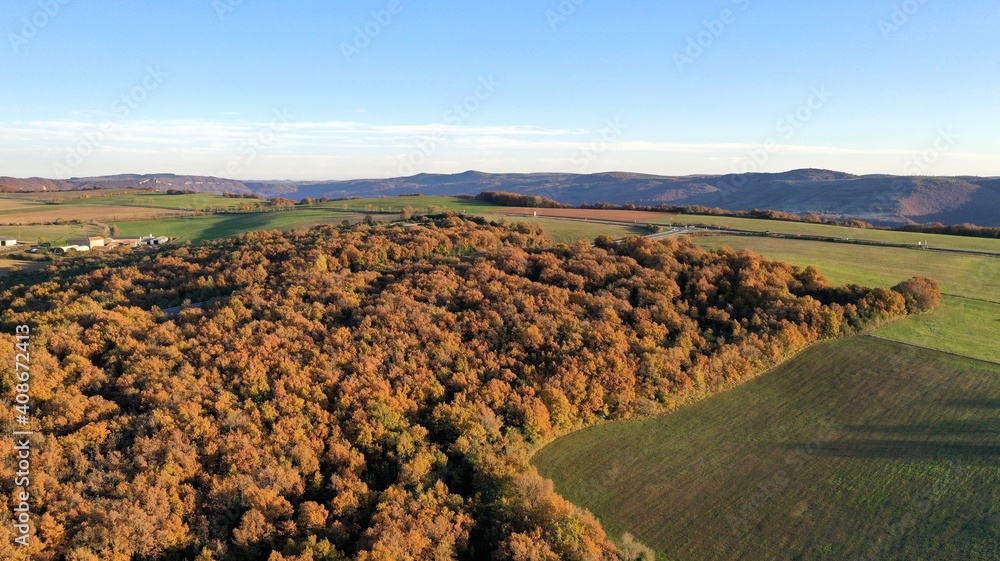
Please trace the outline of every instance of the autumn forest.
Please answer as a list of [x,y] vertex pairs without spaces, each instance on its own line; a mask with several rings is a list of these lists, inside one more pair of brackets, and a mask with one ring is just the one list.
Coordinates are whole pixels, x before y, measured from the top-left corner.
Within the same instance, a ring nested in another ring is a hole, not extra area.
[[[830,285],[820,271],[769,260],[746,250],[701,250],[685,239],[599,238],[593,243],[554,244],[536,227],[441,214],[412,221],[253,234],[150,254],[123,250],[68,261],[43,271],[0,280],[0,328],[5,365],[12,362],[14,325],[32,325],[32,346],[34,417],[32,489],[37,537],[28,549],[15,546],[10,525],[0,526],[0,558],[46,560],[372,560],[443,559],[582,560],[627,558],[593,516],[561,498],[529,462],[530,454],[557,436],[600,423],[664,413],[752,378],[816,341],[859,333],[900,316],[934,307],[941,297],[935,282],[917,277],[892,289]],[[0,467],[0,496],[9,517],[15,494],[13,464]],[[3,370],[4,396],[18,383],[13,371]],[[11,457],[15,441],[4,432],[3,447]],[[12,409],[0,412],[5,427],[14,424]]]

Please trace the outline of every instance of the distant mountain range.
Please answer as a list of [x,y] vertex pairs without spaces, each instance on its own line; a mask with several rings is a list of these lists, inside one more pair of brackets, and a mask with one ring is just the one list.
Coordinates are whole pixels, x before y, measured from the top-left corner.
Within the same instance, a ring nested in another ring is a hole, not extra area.
[[648,205],[662,204],[699,205],[735,210],[766,209],[841,218],[849,217],[884,224],[941,222],[947,224],[972,223],[987,226],[1000,226],[1000,178],[869,175],[860,176],[827,170],[806,169],[780,173],[759,173],[732,175],[701,175],[674,177],[629,173],[570,174],[566,173],[492,174],[472,171],[448,175],[421,174],[410,177],[337,181],[242,181],[218,178],[167,174],[145,175],[124,175],[56,180],[38,178],[22,179],[0,177],[0,191],[72,190],[98,187],[176,189],[215,193],[256,193],[266,197],[315,198],[379,197],[406,194],[444,195],[475,194],[489,190],[544,196],[573,205],[601,203]]

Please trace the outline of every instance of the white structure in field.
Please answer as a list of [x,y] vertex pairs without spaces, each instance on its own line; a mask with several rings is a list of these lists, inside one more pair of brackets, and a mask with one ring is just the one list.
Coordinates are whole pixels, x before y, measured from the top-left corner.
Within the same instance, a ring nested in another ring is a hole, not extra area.
[[151,234],[148,236],[140,238],[140,244],[148,246],[153,246],[164,245],[169,242],[169,238],[165,236],[155,236]]
[[73,250],[80,252],[85,252],[91,249],[89,246],[81,245],[74,245],[70,245],[62,246],[54,248],[50,251],[57,254],[65,254],[70,251]]
[[5,236],[0,236],[0,247],[7,247],[16,246],[17,242],[16,238]]

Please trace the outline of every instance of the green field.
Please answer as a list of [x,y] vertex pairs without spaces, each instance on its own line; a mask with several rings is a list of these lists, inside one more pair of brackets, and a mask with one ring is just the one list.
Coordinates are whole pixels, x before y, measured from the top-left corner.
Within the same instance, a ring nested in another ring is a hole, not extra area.
[[[175,195],[159,192],[110,190],[106,191],[65,192],[60,196],[49,196],[37,198],[28,198],[24,195],[0,195],[0,212],[10,209],[26,211],[37,210],[51,210],[55,208],[69,208],[117,205],[167,209],[165,210],[191,210],[226,209],[235,207],[242,203],[260,202],[253,199],[240,199],[205,193]],[[57,202],[57,207],[42,201]],[[31,194],[35,196],[44,194]]]
[[406,208],[418,213],[435,213],[447,211],[464,212],[483,212],[503,208],[491,203],[468,199],[445,196],[421,196],[417,197],[392,197],[357,199],[314,204],[315,207],[357,212],[388,212],[397,213]]
[[106,235],[106,230],[102,226],[95,224],[63,224],[59,225],[21,226],[23,225],[0,226],[0,235],[9,235],[24,241],[35,241],[50,242],[56,245],[62,244],[70,237],[84,237],[92,235]]
[[355,224],[363,219],[364,215],[317,209],[297,209],[288,211],[275,212],[229,214],[219,214],[155,220],[122,222],[117,224],[122,236],[136,236],[153,234],[168,236],[181,243],[188,241],[197,242],[234,236],[253,231],[266,230],[290,230],[326,224],[339,224],[346,219]]
[[646,421],[606,425],[569,435],[540,450],[533,461],[567,499],[594,512],[614,537],[629,532],[658,551],[661,559],[690,560],[767,559],[884,559],[975,560],[997,559],[1000,537],[1000,366],[868,337],[821,343],[758,379],[664,417]]
[[[395,197],[378,199],[363,199],[299,206],[289,211],[230,214],[218,214],[76,224],[31,226],[8,226],[0,228],[3,235],[13,235],[26,240],[40,239],[58,244],[70,237],[107,234],[104,224],[118,226],[121,235],[130,236],[154,234],[170,236],[180,242],[196,242],[227,237],[257,230],[305,228],[322,224],[337,224],[346,219],[356,224],[368,212],[378,219],[388,219],[391,215],[373,214],[385,211],[399,212],[407,206],[417,213],[452,211],[475,213],[490,220],[521,221],[540,225],[557,243],[591,240],[600,235],[610,235],[616,238],[643,233],[641,229],[629,226],[531,218],[515,219],[482,213],[503,207],[477,201],[452,197]],[[77,218],[86,219],[88,208],[120,206],[158,208],[166,210],[202,210],[215,207],[228,208],[246,201],[210,195],[168,195],[161,193],[136,192],[111,196],[72,200],[55,206],[10,199],[0,200],[0,214],[5,213],[3,203],[8,204],[7,213],[50,212],[54,209],[74,212]]]
[[609,235],[616,238],[645,233],[639,228],[622,225],[591,223],[530,217],[516,217],[495,215],[489,212],[506,208],[491,203],[468,199],[444,196],[422,196],[418,197],[389,197],[369,199],[358,199],[315,204],[310,208],[324,208],[364,213],[397,213],[407,208],[416,213],[460,212],[473,213],[489,220],[503,220],[509,222],[524,222],[541,226],[547,235],[557,242],[574,242],[584,240],[591,240],[602,235]]
[[176,210],[190,210],[227,209],[233,208],[243,203],[252,203],[263,202],[252,199],[245,199],[231,198],[205,193],[174,195],[158,192],[136,192],[123,195],[77,199],[62,204],[69,205],[85,206],[104,205],[114,205],[135,206]]
[[897,244],[915,245],[926,240],[933,247],[986,251],[1000,253],[1000,239],[996,239],[903,232],[884,230],[862,229],[820,224],[758,219],[715,216],[685,215],[665,215],[663,219],[652,221],[659,224],[700,224],[747,231],[765,232],[769,231],[775,234],[803,235],[866,240]]
[[946,297],[940,308],[929,313],[907,318],[880,329],[875,333],[877,337],[914,344],[930,348],[991,361],[1000,364],[1000,304],[956,297]]
[[[570,435],[541,450],[534,459],[542,474],[555,480],[557,490],[576,504],[592,510],[615,537],[629,532],[669,559],[995,559],[1000,546],[1000,366],[963,357],[1000,363],[1000,258],[786,239],[733,236],[699,236],[694,239],[700,246],[745,248],[801,266],[815,265],[835,284],[893,285],[914,275],[935,277],[948,295],[938,310],[896,321],[867,337],[820,344],[757,380],[661,419],[614,424]],[[965,356],[959,357],[919,348],[914,345]]]
[[750,249],[768,257],[802,266],[815,265],[835,284],[854,283],[872,286],[890,286],[916,275],[928,276],[938,281],[945,293],[1000,302],[1000,259],[992,257],[945,253],[897,248],[890,248],[786,239],[734,236],[706,236],[694,238],[697,244],[711,249],[726,246]]
[[[233,236],[252,231],[277,229],[286,230],[310,227],[323,224],[339,224],[346,219],[355,224],[364,218],[363,214],[311,208],[297,208],[291,211],[238,214],[222,214],[142,221],[121,222],[116,224],[123,236],[134,236],[151,234],[168,236],[180,242],[196,242]],[[601,224],[590,224],[568,221],[537,219],[525,219],[524,222],[539,224],[554,241],[572,242],[592,239],[603,234],[621,237],[637,233],[639,229],[633,227]],[[491,220],[497,217],[488,216]]]
[[1000,362],[996,341],[1000,340],[1000,258],[925,251],[784,239],[732,236],[708,236],[695,238],[697,244],[711,248],[725,246],[750,249],[771,258],[803,266],[815,265],[835,284],[852,283],[873,286],[892,286],[905,279],[918,275],[928,276],[938,281],[946,294],[960,297],[946,297],[941,308],[926,315],[906,318],[880,330],[878,336],[981,359]]
[[518,222],[536,225],[541,227],[546,235],[557,242],[566,242],[571,243],[579,241],[591,241],[600,236],[607,235],[617,239],[635,235],[642,235],[648,232],[640,227],[613,224],[589,223],[566,220],[525,217],[499,217],[495,215],[488,214],[482,216],[489,220],[501,220],[511,223]]

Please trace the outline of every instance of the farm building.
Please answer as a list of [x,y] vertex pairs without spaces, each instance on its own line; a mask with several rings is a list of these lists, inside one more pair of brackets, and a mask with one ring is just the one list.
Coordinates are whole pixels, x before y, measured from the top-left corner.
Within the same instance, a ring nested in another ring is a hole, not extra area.
[[137,247],[141,242],[141,237],[115,237],[106,240],[106,245],[110,247],[116,247],[120,246],[131,247]]
[[79,245],[71,244],[54,248],[50,251],[57,254],[65,254],[71,250],[75,250],[79,252],[85,252],[91,249],[89,246],[83,245]]
[[92,236],[85,238],[71,238],[67,240],[67,245],[72,246],[74,245],[79,246],[86,246],[89,250],[98,247],[105,247],[105,238],[98,236]]
[[151,235],[141,238],[140,242],[142,245],[151,246],[165,245],[169,242],[169,238],[165,236],[155,236]]
[[15,238],[11,237],[4,236],[0,236],[0,247],[8,247],[17,245],[17,241]]

